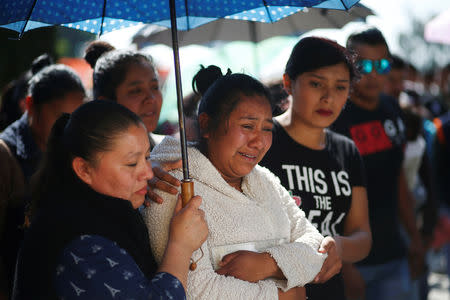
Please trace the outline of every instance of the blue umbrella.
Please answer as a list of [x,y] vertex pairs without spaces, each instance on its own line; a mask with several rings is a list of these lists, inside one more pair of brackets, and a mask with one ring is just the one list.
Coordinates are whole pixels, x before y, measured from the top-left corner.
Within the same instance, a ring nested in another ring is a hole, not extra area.
[[[169,0],[1,0],[0,5],[0,26],[14,30],[21,34],[32,29],[45,26],[60,25],[95,33],[103,33],[138,24],[155,24],[170,27],[171,23]],[[177,19],[177,28],[181,30],[188,30],[217,19],[226,17],[232,19],[237,19],[264,22],[275,22],[306,7],[328,8],[333,9],[348,10],[360,0],[174,0]]]
[[59,25],[99,34],[134,25],[148,23],[170,27],[172,32],[172,43],[174,56],[177,94],[177,102],[182,150],[183,170],[183,181],[182,185],[183,203],[187,202],[193,194],[193,184],[189,178],[189,174],[183,109],[181,79],[178,46],[177,30],[188,30],[218,19],[223,18],[264,22],[275,22],[308,7],[348,10],[360,0],[1,0],[0,5],[0,27],[7,28],[18,32],[19,39],[27,31],[39,27]]

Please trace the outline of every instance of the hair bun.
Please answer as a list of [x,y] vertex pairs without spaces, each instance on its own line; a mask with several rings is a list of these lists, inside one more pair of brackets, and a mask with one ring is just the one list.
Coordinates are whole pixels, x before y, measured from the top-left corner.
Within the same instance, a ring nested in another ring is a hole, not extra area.
[[53,64],[54,62],[53,58],[47,53],[44,53],[33,60],[31,64],[31,71],[32,75],[34,75],[44,68],[48,66]]
[[227,69],[227,74],[223,75],[221,70],[218,66],[214,65],[210,65],[206,68],[202,65],[200,65],[200,69],[197,73],[193,78],[192,83],[192,87],[195,94],[202,96],[210,86],[218,79],[224,76],[230,75],[232,73],[230,69]]
[[84,59],[88,62],[90,66],[94,69],[97,61],[103,54],[110,51],[115,50],[115,47],[108,43],[104,41],[92,41],[88,46],[85,51]]

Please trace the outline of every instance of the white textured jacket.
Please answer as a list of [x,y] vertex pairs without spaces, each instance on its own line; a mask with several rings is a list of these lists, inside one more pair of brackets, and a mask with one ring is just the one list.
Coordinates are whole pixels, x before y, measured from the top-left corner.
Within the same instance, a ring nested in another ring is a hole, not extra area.
[[[191,177],[195,183],[195,194],[202,196],[203,201],[201,207],[205,212],[209,233],[207,240],[202,246],[204,256],[197,264],[197,270],[189,272],[187,291],[188,299],[278,299],[277,287],[285,291],[296,286],[302,286],[311,281],[320,270],[326,256],[317,252],[323,237],[306,218],[304,212],[297,207],[294,201],[280,183],[278,178],[265,168],[257,166],[243,179],[242,186],[243,193],[230,186],[206,157],[194,147],[189,147],[188,151]],[[215,273],[214,267],[223,255],[238,250],[249,250],[267,252],[272,256],[285,276],[287,280],[268,279],[253,283]],[[162,205],[154,204],[144,211],[144,218],[149,229],[151,247],[158,263],[160,263],[168,240],[169,225],[176,202],[176,196],[159,191],[164,201]],[[179,140],[167,136],[151,153],[152,161],[173,161],[181,158]],[[175,170],[171,172],[176,178],[182,179],[182,170]],[[198,249],[193,255],[194,261],[201,255]]]

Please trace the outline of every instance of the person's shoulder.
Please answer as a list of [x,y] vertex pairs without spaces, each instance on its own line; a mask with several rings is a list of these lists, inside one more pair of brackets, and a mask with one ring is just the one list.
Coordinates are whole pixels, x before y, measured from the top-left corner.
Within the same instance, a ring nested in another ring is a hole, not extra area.
[[20,118],[12,123],[8,126],[1,132],[0,133],[0,138],[9,144],[10,144],[14,143],[18,135],[20,135],[23,130],[28,127],[27,118],[28,113],[24,113]]
[[381,107],[389,111],[393,112],[397,114],[402,114],[402,112],[401,108],[397,99],[393,97],[382,93],[381,95],[380,93],[380,103]]
[[157,161],[161,162],[174,161],[179,160],[181,156],[180,146],[180,142],[177,138],[170,136],[165,136],[163,140],[158,144],[154,147],[151,153],[151,161]]
[[283,199],[283,197],[287,192],[281,183],[280,179],[268,169],[260,165],[256,165],[250,174],[246,175],[243,184],[247,185],[246,186],[246,190],[256,199],[261,203],[277,203]]
[[6,142],[2,139],[0,137],[0,159],[7,157],[12,157],[12,154],[10,149]]
[[331,149],[332,154],[337,151],[339,152],[350,153],[354,153],[359,152],[353,140],[350,138],[346,136],[328,129],[327,133],[330,144],[328,148]]
[[276,118],[273,118],[272,137],[272,144],[269,152],[273,152],[276,148],[278,151],[283,150],[283,146],[284,148],[286,142],[290,140],[290,138],[287,132],[286,131]]
[[161,143],[166,136],[167,135],[162,135],[153,133],[149,133],[149,136],[152,146],[155,146]]
[[21,170],[19,163],[16,158],[8,144],[2,139],[0,139],[0,173],[8,172],[13,169]]
[[347,100],[347,102],[341,111],[341,112],[336,120],[330,126],[332,129],[340,132],[344,131],[344,129],[348,128],[349,124],[353,122],[354,117],[358,114],[357,109],[357,108],[351,100]]
[[340,133],[336,132],[332,130],[327,130],[327,132],[328,138],[331,143],[338,144],[342,144],[352,146],[354,146],[354,144],[353,140],[346,136]]
[[279,178],[267,168],[259,165],[256,165],[250,174],[248,175],[252,182],[257,185],[261,187],[276,187],[281,186],[281,182]]
[[0,134],[0,141],[1,139],[3,148],[6,144],[7,146],[7,147],[10,151],[14,149],[11,148],[12,145],[14,147],[16,143],[16,137],[18,133],[18,129],[14,126],[14,123],[13,123],[3,130]]

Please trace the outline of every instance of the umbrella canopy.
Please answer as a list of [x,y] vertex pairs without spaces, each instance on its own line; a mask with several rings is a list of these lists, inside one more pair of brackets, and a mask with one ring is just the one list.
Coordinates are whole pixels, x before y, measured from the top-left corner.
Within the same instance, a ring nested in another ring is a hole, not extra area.
[[[60,25],[94,33],[103,33],[139,24],[155,24],[167,27],[171,27],[169,0],[1,0],[0,5],[0,26],[17,31],[21,34],[32,29],[45,26]],[[263,22],[275,22],[306,7],[315,7],[348,10],[360,0],[248,0],[244,1],[230,0],[174,0],[177,22],[177,29],[182,30],[189,30],[217,19],[228,16],[234,19],[251,20]]]
[[178,29],[187,30],[207,23],[219,18],[223,18],[229,16],[234,19],[240,19],[264,22],[275,22],[306,7],[312,7],[348,10],[360,0],[217,0],[1,0],[0,5],[0,27],[11,29],[19,32],[19,37],[28,30],[44,26],[59,25],[99,34],[116,29],[138,24],[149,23],[171,27],[172,41],[172,46],[174,53],[174,59],[181,143],[182,147],[183,175],[187,188],[182,190],[183,199],[190,199],[189,194],[193,193],[193,188],[190,184],[187,154],[186,139],[184,125],[183,102],[178,44]]
[[[340,28],[352,21],[363,21],[369,15],[373,14],[372,10],[365,6],[358,3],[348,11],[324,9],[322,8],[306,8],[295,14],[290,15],[272,24],[247,20],[237,20],[232,17],[222,18],[191,30],[179,32],[178,37],[179,46],[184,46],[192,44],[202,44],[214,41],[250,41],[256,43],[274,36],[298,35],[306,31],[318,28]],[[153,44],[164,44],[170,46],[172,42],[171,37],[171,32],[164,27],[156,25],[150,24],[144,27],[135,34],[132,41],[140,48]]]
[[450,8],[441,13],[430,21],[425,25],[424,34],[425,40],[429,42],[433,42],[437,43],[448,44],[450,45]]

